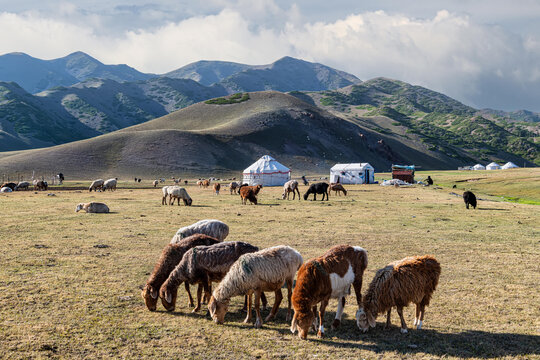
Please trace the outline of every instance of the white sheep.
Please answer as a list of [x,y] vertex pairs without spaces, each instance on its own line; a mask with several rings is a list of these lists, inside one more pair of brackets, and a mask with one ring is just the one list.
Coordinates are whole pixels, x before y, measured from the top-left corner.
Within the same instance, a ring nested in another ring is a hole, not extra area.
[[92,202],[88,203],[82,203],[78,204],[76,208],[76,212],[79,212],[80,210],[84,210],[88,213],[109,213],[109,209],[107,205],[103,203],[95,202]]
[[180,228],[172,239],[170,243],[172,244],[179,243],[182,239],[197,233],[204,234],[215,238],[222,242],[228,236],[229,232],[229,226],[223,222],[218,220],[212,219],[206,219],[197,222],[191,225]]
[[93,191],[91,190],[98,191],[96,190],[101,190],[104,184],[104,180],[102,179],[97,179],[92,182],[89,188],[89,192]]
[[247,316],[244,322],[248,324],[251,320],[251,295],[255,293],[256,328],[260,328],[263,324],[259,306],[262,291],[275,291],[275,301],[272,309],[265,321],[272,319],[276,314],[282,299],[281,287],[286,282],[288,290],[288,306],[287,321],[291,316],[291,300],[293,280],[297,270],[303,264],[303,259],[299,252],[288,246],[280,245],[243,255],[234,263],[225,277],[214,291],[208,306],[211,316],[215,322],[219,324],[223,323],[230,299],[232,296],[248,295]]
[[103,185],[102,190],[105,191],[108,189],[108,190],[112,191],[116,190],[117,184],[117,178],[112,178],[107,180],[106,180]]
[[178,205],[180,205],[179,201],[182,199],[184,203],[185,206],[191,206],[192,204],[192,200],[185,189],[183,187],[175,186],[169,186],[167,189],[167,193],[169,197],[169,205],[173,205],[176,198]]

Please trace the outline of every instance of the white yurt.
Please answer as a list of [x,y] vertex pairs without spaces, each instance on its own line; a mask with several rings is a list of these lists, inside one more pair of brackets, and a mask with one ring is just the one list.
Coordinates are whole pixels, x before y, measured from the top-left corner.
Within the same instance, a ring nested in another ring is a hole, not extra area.
[[473,166],[472,169],[475,170],[486,170],[486,167],[480,164],[477,164]]
[[368,163],[349,163],[347,164],[337,164],[333,166],[330,170],[330,183],[355,184],[367,184],[374,183],[374,168]]
[[500,168],[505,169],[517,168],[519,167],[512,162],[508,162]]
[[264,155],[258,160],[243,171],[243,183],[246,183],[250,185],[277,186],[281,186],[290,179],[290,169],[281,164],[272,157],[268,155]]
[[494,162],[491,163],[486,166],[486,170],[497,170],[501,168],[500,165]]

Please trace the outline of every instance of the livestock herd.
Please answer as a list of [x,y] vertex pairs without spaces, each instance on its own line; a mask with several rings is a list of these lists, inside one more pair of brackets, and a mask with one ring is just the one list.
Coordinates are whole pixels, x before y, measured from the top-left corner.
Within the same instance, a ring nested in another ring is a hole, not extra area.
[[[377,272],[365,295],[361,293],[363,275],[368,265],[367,251],[358,246],[338,245],[331,248],[321,256],[304,262],[301,254],[290,246],[280,245],[262,249],[244,242],[234,241],[223,242],[229,233],[228,225],[218,220],[202,220],[194,224],[179,229],[170,242],[164,249],[141,294],[148,309],[155,312],[159,298],[166,311],[173,311],[176,305],[178,288],[183,282],[189,298],[188,306],[194,307],[193,312],[201,311],[202,303],[207,302],[210,316],[218,324],[224,323],[231,297],[245,296],[246,323],[252,323],[252,306],[256,312],[254,326],[259,329],[263,324],[260,305],[266,306],[265,292],[275,292],[273,307],[264,321],[268,322],[276,316],[283,297],[281,289],[286,284],[288,301],[287,322],[292,320],[290,330],[305,340],[310,329],[314,330],[318,337],[323,337],[325,332],[323,320],[326,307],[331,298],[338,299],[338,306],[332,328],[339,327],[345,304],[345,299],[353,286],[357,300],[356,325],[363,332],[376,325],[375,320],[378,314],[386,313],[389,327],[391,307],[396,307],[401,320],[401,333],[407,333],[407,326],[403,316],[403,308],[412,302],[417,306],[414,324],[418,330],[422,327],[425,310],[437,285],[441,269],[436,259],[429,255],[408,257],[389,264]],[[198,285],[196,306],[191,295],[189,285]],[[212,282],[220,282],[212,292]],[[297,279],[293,289],[295,275]]]

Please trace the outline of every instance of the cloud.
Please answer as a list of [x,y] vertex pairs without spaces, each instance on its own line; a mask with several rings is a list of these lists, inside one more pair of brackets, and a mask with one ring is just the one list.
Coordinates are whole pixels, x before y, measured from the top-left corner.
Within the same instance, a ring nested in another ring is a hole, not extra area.
[[[442,10],[430,17],[418,18],[402,14],[375,11],[352,14],[335,21],[306,21],[299,7],[294,5],[287,9],[279,6],[273,1],[258,0],[253,7],[245,6],[246,1],[241,0],[212,15],[197,15],[179,20],[169,19],[152,27],[135,27],[129,30],[107,32],[108,20],[66,5],[63,9],[64,17],[48,18],[35,13],[0,13],[0,32],[12,34],[0,43],[0,53],[22,51],[39,58],[56,58],[80,49],[106,63],[126,63],[141,71],[157,73],[167,72],[191,62],[203,59],[232,61],[253,64],[269,63],[283,56],[288,55],[322,63],[354,74],[364,80],[379,76],[394,78],[420,85],[439,91],[473,106],[509,109],[525,108],[540,110],[534,95],[540,93],[540,39],[532,35],[524,36],[515,34],[500,26],[479,24],[466,15]],[[157,21],[163,9],[158,6],[141,6],[137,7],[119,7],[115,11]],[[211,6],[219,7],[219,1],[214,1]]]

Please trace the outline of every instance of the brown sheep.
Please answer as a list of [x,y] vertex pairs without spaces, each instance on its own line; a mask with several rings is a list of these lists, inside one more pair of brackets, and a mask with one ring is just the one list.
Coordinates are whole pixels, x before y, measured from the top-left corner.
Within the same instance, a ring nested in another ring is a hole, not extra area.
[[342,184],[338,183],[331,183],[329,188],[329,192],[331,191],[335,191],[335,195],[342,192],[345,196],[347,195],[347,191],[343,186]]
[[233,181],[229,184],[230,194],[232,195],[234,194],[232,193],[237,194],[237,191],[239,187],[239,185],[238,183]]
[[36,191],[40,191],[41,190],[46,191],[48,187],[48,185],[46,181],[40,180],[38,181],[37,181],[34,187],[35,192]]
[[257,205],[257,198],[256,196],[259,192],[262,187],[262,185],[258,185],[254,186],[241,186],[239,192],[242,200],[242,204],[246,205],[247,204],[247,200],[249,200],[252,204]]
[[202,181],[201,186],[206,189],[207,188],[208,188],[210,184],[210,180],[206,179],[205,179],[203,180]]
[[219,195],[219,192],[221,187],[220,183],[215,183],[213,186],[213,187],[215,194],[215,195]]

